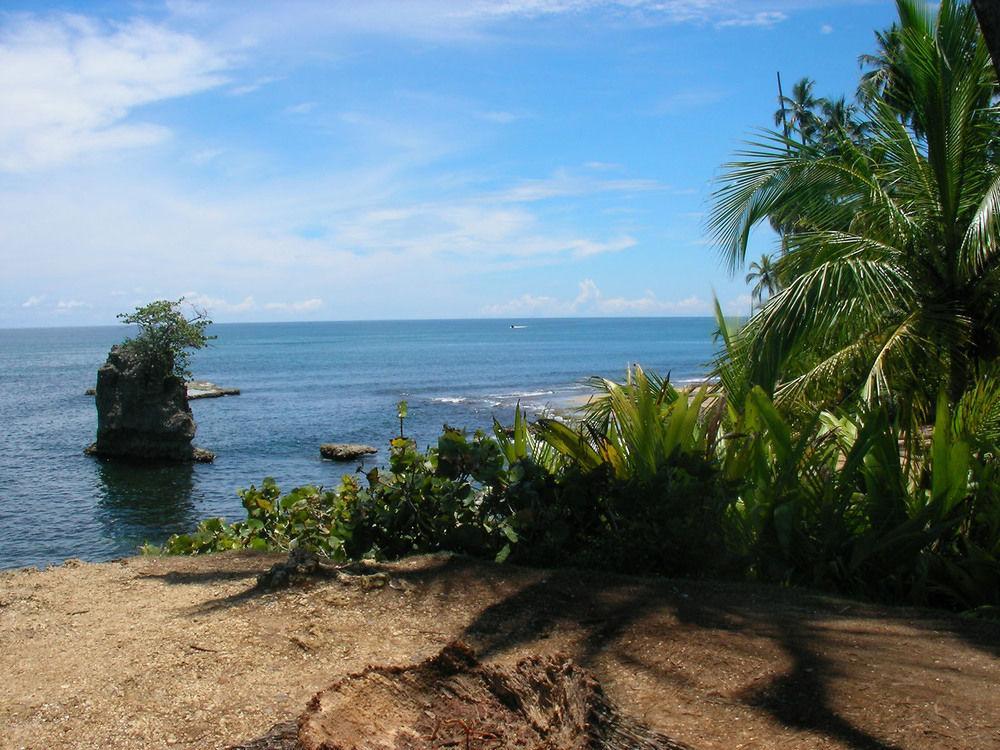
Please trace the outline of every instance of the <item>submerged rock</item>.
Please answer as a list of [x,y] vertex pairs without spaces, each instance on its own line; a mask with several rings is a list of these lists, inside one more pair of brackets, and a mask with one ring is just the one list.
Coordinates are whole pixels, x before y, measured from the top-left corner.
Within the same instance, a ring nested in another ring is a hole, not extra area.
[[[209,381],[190,381],[185,384],[188,400],[204,399],[211,398],[217,398],[225,396],[240,395],[241,392],[239,388],[221,387]],[[92,396],[96,396],[96,388],[87,388],[84,395]]]
[[232,388],[222,387],[208,381],[190,381],[186,385],[188,400],[204,399],[235,395],[240,395],[240,389],[236,388]]
[[215,457],[211,452],[195,448],[192,444],[196,428],[188,401],[184,381],[176,376],[151,367],[127,347],[119,345],[112,348],[105,363],[98,372],[96,396],[98,418],[97,441],[85,450],[88,454],[106,458],[118,458],[139,461],[210,461]]
[[363,456],[377,453],[377,448],[368,445],[354,444],[329,443],[320,445],[320,453],[323,458],[340,461],[354,460]]

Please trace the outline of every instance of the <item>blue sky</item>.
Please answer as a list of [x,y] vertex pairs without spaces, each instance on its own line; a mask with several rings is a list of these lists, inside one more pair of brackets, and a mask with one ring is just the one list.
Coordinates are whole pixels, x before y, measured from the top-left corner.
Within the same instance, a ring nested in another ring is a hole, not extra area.
[[[0,327],[113,323],[115,314],[152,299],[184,296],[207,308],[215,321],[602,315],[709,315],[713,289],[730,312],[748,307],[747,286],[724,270],[703,226],[718,168],[756,127],[770,126],[776,105],[775,71],[780,70],[787,85],[808,74],[822,95],[852,94],[858,75],[857,55],[873,50],[873,29],[888,27],[895,15],[892,2],[800,0],[410,0],[248,2],[17,3],[6,0],[0,11]],[[756,253],[771,249],[774,237],[762,230],[754,240]]]

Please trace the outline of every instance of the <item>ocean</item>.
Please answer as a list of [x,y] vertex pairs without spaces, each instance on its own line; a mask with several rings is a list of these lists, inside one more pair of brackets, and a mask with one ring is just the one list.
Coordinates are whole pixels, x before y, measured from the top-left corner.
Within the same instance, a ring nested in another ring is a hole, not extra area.
[[141,467],[102,462],[81,453],[95,437],[96,413],[93,397],[85,395],[109,349],[129,332],[123,327],[0,330],[0,569],[58,563],[67,558],[106,560],[131,554],[145,541],[160,543],[170,534],[191,529],[202,519],[220,515],[232,521],[244,515],[235,491],[273,476],[284,490],[307,484],[334,486],[357,466],[321,460],[318,446],[325,442],[363,442],[381,448],[368,464],[386,461],[388,441],[399,432],[395,403],[405,398],[410,408],[404,431],[422,447],[434,444],[443,424],[470,430],[490,428],[493,417],[509,424],[517,402],[535,415],[571,404],[587,393],[581,381],[590,374],[621,379],[630,362],[666,374],[677,384],[703,378],[714,352],[715,321],[709,318],[615,319],[391,321],[213,325],[211,347],[192,354],[193,377],[242,390],[241,395],[191,402],[198,428],[195,444],[218,454],[215,463],[189,466]]

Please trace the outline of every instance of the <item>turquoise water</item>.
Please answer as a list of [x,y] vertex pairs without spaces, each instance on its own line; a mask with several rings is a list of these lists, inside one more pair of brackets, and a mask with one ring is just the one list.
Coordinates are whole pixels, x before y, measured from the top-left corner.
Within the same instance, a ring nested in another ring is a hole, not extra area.
[[146,468],[105,463],[82,455],[82,449],[93,440],[97,421],[93,398],[85,395],[112,344],[122,340],[124,327],[0,330],[0,568],[53,563],[72,557],[99,561],[130,554],[145,540],[157,542],[210,516],[242,517],[236,490],[272,475],[284,489],[304,484],[333,485],[355,466],[321,461],[317,449],[322,442],[366,442],[382,449],[374,462],[385,460],[385,446],[398,430],[395,405],[402,398],[410,403],[406,432],[424,447],[434,442],[443,424],[472,429],[489,427],[493,416],[508,423],[518,400],[535,414],[585,393],[579,381],[591,374],[620,378],[629,362],[672,375],[674,383],[702,378],[713,352],[714,321],[706,318],[580,319],[519,321],[513,330],[511,321],[482,320],[215,325],[212,347],[192,355],[193,376],[243,390],[240,396],[191,402],[199,432],[194,443],[217,452],[215,464]]

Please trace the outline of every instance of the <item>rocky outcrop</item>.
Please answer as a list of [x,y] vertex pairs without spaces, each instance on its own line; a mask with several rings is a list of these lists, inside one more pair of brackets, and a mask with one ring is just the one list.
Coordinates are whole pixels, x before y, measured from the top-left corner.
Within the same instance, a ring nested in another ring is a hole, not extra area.
[[234,388],[222,387],[208,381],[191,381],[186,384],[188,400],[215,398],[226,396],[240,395],[240,389]]
[[323,458],[340,461],[346,461],[353,460],[368,455],[377,453],[377,448],[368,445],[354,444],[329,443],[320,445],[320,453]]
[[[240,395],[240,388],[221,387],[209,381],[190,381],[186,383],[186,390],[188,400],[215,398],[226,396]],[[87,388],[84,395],[92,396],[96,396],[96,388]]]
[[91,455],[140,461],[210,461],[215,457],[211,452],[195,448],[192,443],[196,428],[182,379],[150,367],[125,346],[114,346],[98,372],[96,396],[98,418],[97,441],[86,450]]

